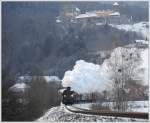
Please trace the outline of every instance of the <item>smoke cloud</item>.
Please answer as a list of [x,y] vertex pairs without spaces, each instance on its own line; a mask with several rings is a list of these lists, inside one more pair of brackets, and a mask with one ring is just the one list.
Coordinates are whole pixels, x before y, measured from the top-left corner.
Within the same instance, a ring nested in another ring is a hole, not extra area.
[[86,62],[83,60],[78,60],[75,65],[72,71],[66,71],[63,80],[62,78],[62,83],[64,87],[70,86],[73,90],[79,93],[83,93],[94,92],[96,91],[101,92],[107,89],[108,87],[110,90],[111,86],[110,82],[108,78],[109,78],[107,73],[106,73],[104,68],[99,65],[98,65],[91,63]]

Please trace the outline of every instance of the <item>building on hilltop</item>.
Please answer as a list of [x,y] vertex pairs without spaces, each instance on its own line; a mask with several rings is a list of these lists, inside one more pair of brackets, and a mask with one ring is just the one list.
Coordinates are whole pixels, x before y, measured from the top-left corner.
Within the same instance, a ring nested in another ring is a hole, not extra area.
[[[101,23],[106,24],[104,23],[117,24],[127,24],[131,23],[132,19],[133,18],[129,18],[125,15],[120,14],[119,7],[120,7],[118,3],[119,2],[115,2],[112,6],[112,10],[100,10],[90,11],[83,13],[81,13],[80,9],[72,5],[65,7],[64,7],[63,11],[60,12],[59,20],[60,20],[67,22],[75,23],[79,22],[88,24],[95,23],[93,24],[97,23]],[[59,24],[58,18],[56,22],[58,22]]]

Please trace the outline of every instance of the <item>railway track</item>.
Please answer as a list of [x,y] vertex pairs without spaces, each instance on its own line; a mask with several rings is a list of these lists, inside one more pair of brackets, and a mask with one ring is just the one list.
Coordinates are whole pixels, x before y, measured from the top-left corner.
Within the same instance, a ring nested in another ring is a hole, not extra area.
[[88,114],[95,115],[108,116],[121,117],[132,118],[147,119],[148,119],[149,115],[148,113],[136,112],[119,112],[115,111],[101,110],[92,110],[84,109],[72,106],[70,106],[72,108],[69,108],[69,106],[66,106],[66,109],[70,111],[71,112],[77,113]]

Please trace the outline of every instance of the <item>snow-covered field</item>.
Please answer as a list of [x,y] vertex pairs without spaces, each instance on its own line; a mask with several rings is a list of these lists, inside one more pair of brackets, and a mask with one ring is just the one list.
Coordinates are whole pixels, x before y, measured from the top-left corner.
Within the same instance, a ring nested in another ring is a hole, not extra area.
[[44,115],[45,116],[43,116],[36,121],[38,121],[45,122],[43,121],[47,122],[49,121],[54,122],[52,121],[59,122],[105,122],[120,121],[126,122],[129,121],[137,121],[142,122],[149,121],[144,119],[128,118],[116,117],[106,116],[90,115],[82,114],[78,113],[74,113],[70,112],[62,105],[61,106],[55,107],[48,110]]
[[[131,112],[129,111],[134,112],[146,112],[147,114],[148,110],[148,101],[128,101],[128,107],[127,111],[128,111]],[[74,104],[75,107],[77,107],[85,109],[91,109],[92,104],[95,104],[93,103],[86,103],[84,104]],[[100,105],[104,106],[108,106],[111,108],[109,109],[113,109],[113,103],[111,102],[105,102]]]
[[141,112],[147,112],[148,114],[149,110],[148,101],[129,101],[128,107],[128,111]]

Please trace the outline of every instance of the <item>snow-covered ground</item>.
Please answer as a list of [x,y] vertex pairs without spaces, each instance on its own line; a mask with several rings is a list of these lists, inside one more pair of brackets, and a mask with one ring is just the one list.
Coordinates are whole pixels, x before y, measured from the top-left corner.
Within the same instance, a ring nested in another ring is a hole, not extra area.
[[138,22],[140,23],[136,23],[132,25],[133,24],[124,24],[118,25],[110,24],[111,26],[121,30],[129,31],[133,31],[137,33],[142,35],[144,39],[145,38],[147,37],[148,39],[149,35],[149,26],[148,22]]
[[129,101],[128,106],[128,111],[141,112],[147,112],[148,113],[149,112],[148,108],[149,110],[148,101]]
[[[128,101],[128,107],[127,111],[128,111],[131,112],[129,111],[136,112],[148,112],[148,101]],[[84,103],[86,104],[82,103],[84,104],[74,104],[75,107],[78,107],[84,109],[91,109],[92,104],[95,104],[93,103]],[[109,106],[111,110],[112,109],[113,111],[113,103],[111,102],[105,102],[100,105],[105,106]]]
[[[119,24],[121,25],[113,24],[108,24],[111,26],[120,30],[130,31],[135,32],[143,37],[143,39],[144,39],[148,38],[149,40],[149,23],[147,22],[138,22],[140,23],[128,24]],[[104,23],[96,23],[97,26],[104,25]]]
[[84,109],[91,109],[91,105],[94,103],[84,103],[80,104],[74,104],[75,107],[78,107]]
[[[149,109],[148,105],[148,101],[128,101],[127,105],[128,103],[128,106],[126,110],[128,112],[143,112],[148,113],[149,112],[148,109]],[[113,103],[111,102],[108,103],[110,104],[106,103],[103,103],[104,107],[106,104],[107,106],[108,104],[113,111],[113,105],[112,107]]]
[[24,83],[17,83],[15,84],[9,88],[10,91],[17,92],[25,92],[26,89],[30,87],[26,84]]
[[123,122],[130,121],[142,121],[140,122],[144,121],[144,122],[149,120],[142,119],[130,118],[115,117],[107,116],[90,115],[89,115],[77,113],[75,113],[69,112],[62,104],[61,106],[55,107],[52,108],[47,111],[41,118],[37,119],[37,121],[46,122],[54,122],[52,121],[57,122],[105,122],[120,121],[125,121]]

